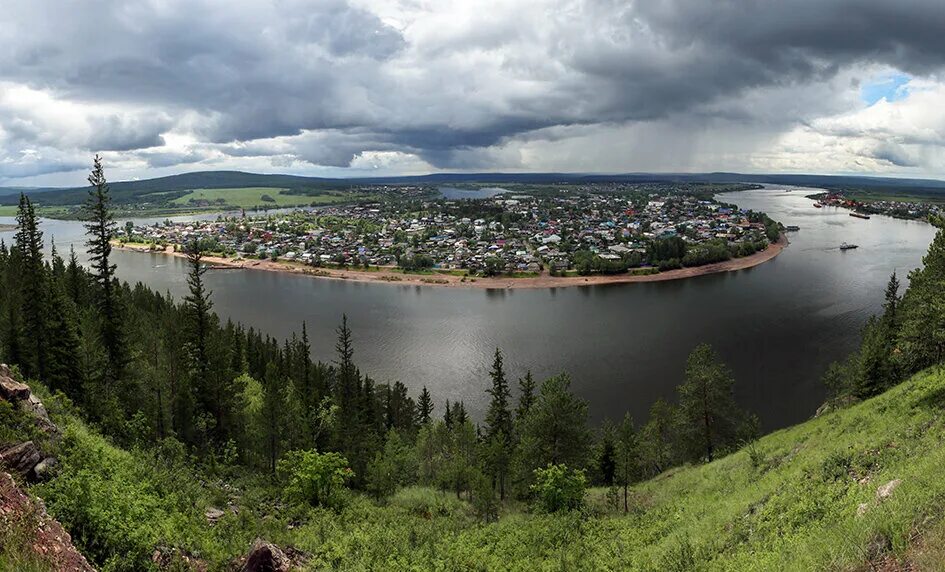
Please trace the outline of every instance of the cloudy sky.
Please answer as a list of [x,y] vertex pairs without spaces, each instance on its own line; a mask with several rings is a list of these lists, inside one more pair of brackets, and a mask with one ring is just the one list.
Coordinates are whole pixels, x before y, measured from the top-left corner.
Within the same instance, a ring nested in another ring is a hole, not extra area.
[[69,185],[82,183],[93,152],[105,155],[111,180],[218,169],[342,176],[460,171],[569,171],[573,172],[706,171],[856,173],[945,178],[945,3],[938,0],[175,0],[4,0],[0,18],[0,185]]

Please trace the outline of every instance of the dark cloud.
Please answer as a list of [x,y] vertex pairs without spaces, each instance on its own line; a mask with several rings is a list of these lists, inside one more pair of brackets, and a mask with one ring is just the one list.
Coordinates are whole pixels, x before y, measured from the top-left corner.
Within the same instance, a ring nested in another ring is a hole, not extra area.
[[[232,157],[265,157],[343,167],[364,151],[398,151],[417,155],[438,168],[488,168],[490,161],[520,162],[518,154],[495,151],[510,141],[588,127],[668,120],[709,124],[713,121],[802,123],[838,105],[829,93],[809,91],[811,85],[825,85],[854,66],[889,66],[917,76],[936,76],[945,64],[945,5],[939,0],[882,1],[878,0],[662,0],[586,0],[569,3],[567,13],[523,4],[518,18],[471,14],[469,22],[445,20],[439,28],[388,24],[369,9],[345,0],[283,0],[221,3],[174,0],[159,2],[104,0],[76,3],[53,0],[10,0],[0,16],[0,79],[79,103],[159,110],[153,117],[119,114],[91,119],[91,134],[78,148],[123,151],[162,146],[166,132],[174,128],[194,135],[201,143]],[[15,146],[50,140],[49,131],[12,114],[0,120]],[[140,154],[154,167],[200,159],[199,153]],[[400,7],[412,15],[419,5],[407,2]],[[819,97],[784,95],[807,90]],[[889,152],[879,158],[901,166]]]

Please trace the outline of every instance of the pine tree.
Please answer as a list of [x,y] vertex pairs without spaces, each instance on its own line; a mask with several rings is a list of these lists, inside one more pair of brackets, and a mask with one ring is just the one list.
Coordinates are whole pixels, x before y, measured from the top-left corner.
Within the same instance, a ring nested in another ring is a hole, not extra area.
[[734,399],[734,381],[730,372],[709,344],[701,344],[694,349],[687,360],[686,382],[678,388],[683,436],[692,459],[703,458],[711,462],[718,451],[734,443],[745,416],[738,408]]
[[527,491],[532,479],[534,470],[550,464],[564,464],[573,469],[583,469],[587,464],[590,454],[591,435],[587,427],[588,406],[586,401],[575,396],[570,389],[571,380],[568,375],[562,374],[549,378],[543,382],[533,405],[521,428],[521,432],[516,471],[516,481],[520,491]]
[[26,375],[46,381],[48,353],[48,334],[46,327],[48,309],[48,287],[43,260],[43,239],[33,205],[29,199],[21,192],[17,216],[17,231],[15,237],[15,247],[19,256],[19,281],[21,285],[22,324],[28,358],[22,365]]
[[493,480],[494,486],[498,488],[500,495],[500,499],[504,500],[511,456],[513,433],[513,425],[512,414],[509,408],[510,391],[505,374],[502,355],[500,350],[496,348],[493,364],[490,374],[492,385],[486,392],[492,397],[485,419],[486,430],[485,435],[488,451],[488,467],[489,473]]
[[211,293],[206,289],[203,279],[207,269],[202,263],[203,254],[197,242],[193,241],[187,248],[187,258],[189,266],[187,281],[189,294],[185,296],[184,303],[188,319],[188,350],[194,374],[199,383],[205,383],[209,375],[210,365],[208,351],[208,339],[210,334],[212,302],[210,298]]
[[110,195],[100,156],[95,155],[93,169],[88,179],[91,186],[85,207],[86,227],[89,238],[86,244],[92,268],[92,275],[97,286],[96,303],[100,316],[102,341],[107,355],[107,367],[104,373],[105,391],[109,392],[109,386],[122,377],[129,358],[127,354],[126,342],[122,324],[123,317],[116,288],[115,273],[116,267],[110,260],[112,247],[111,243],[116,233],[116,224],[110,209]]
[[66,292],[65,264],[53,247],[52,255],[54,272],[53,279],[49,286],[49,312],[47,317],[46,328],[49,334],[49,352],[47,380],[51,388],[61,390],[73,399],[78,397],[83,384],[82,373],[79,356],[80,346],[79,329],[75,306]]
[[523,378],[519,378],[519,390],[520,394],[518,404],[516,411],[516,420],[520,421],[524,419],[527,415],[534,402],[535,396],[535,383],[531,372],[529,369]]
[[628,494],[629,487],[639,475],[639,451],[637,437],[632,418],[627,414],[618,427],[616,432],[615,453],[615,480],[622,488],[624,509],[625,513],[629,511]]
[[452,419],[453,409],[450,404],[449,400],[446,400],[445,405],[444,417],[443,421],[447,428],[452,428]]
[[66,268],[66,289],[69,296],[76,307],[81,307],[83,300],[82,291],[83,293],[84,277],[83,272],[78,262],[75,252],[74,246],[70,246],[70,255],[68,264]]
[[641,447],[643,455],[649,466],[649,474],[658,474],[670,467],[676,457],[674,447],[676,440],[675,430],[677,414],[676,408],[663,399],[659,399],[650,407],[649,418],[641,433]]
[[923,259],[923,267],[910,272],[910,286],[903,297],[901,306],[897,307],[897,316],[902,319],[899,341],[907,369],[906,373],[912,373],[945,360],[945,228],[940,228]]
[[430,423],[433,410],[433,404],[431,396],[426,386],[424,386],[418,400],[417,407],[417,424],[422,426]]

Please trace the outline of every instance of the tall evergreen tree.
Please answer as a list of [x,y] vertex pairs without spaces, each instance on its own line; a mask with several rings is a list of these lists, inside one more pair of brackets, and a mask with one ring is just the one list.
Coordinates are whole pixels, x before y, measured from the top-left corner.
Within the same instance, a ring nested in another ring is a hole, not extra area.
[[624,512],[628,512],[629,508],[628,496],[629,486],[638,478],[640,465],[638,441],[632,418],[627,413],[616,430],[615,451],[615,482],[622,487]]
[[15,237],[15,247],[19,257],[19,280],[21,291],[20,301],[22,306],[22,326],[28,358],[22,365],[25,375],[46,380],[48,353],[48,334],[46,326],[48,307],[48,288],[43,260],[43,239],[33,205],[28,197],[21,193],[17,215],[17,231]]
[[648,466],[647,473],[652,474],[658,474],[669,468],[676,458],[674,447],[676,440],[675,432],[677,413],[675,407],[663,399],[658,399],[650,408],[648,421],[641,432],[641,451]]
[[745,416],[736,405],[734,398],[734,381],[729,370],[709,344],[701,344],[694,349],[687,360],[686,382],[678,388],[680,402],[679,406],[682,435],[692,459],[703,458],[711,462],[719,450],[734,444]]
[[491,387],[487,391],[491,398],[490,404],[485,419],[485,438],[487,449],[487,465],[489,474],[493,480],[493,486],[499,490],[501,500],[505,498],[510,463],[513,434],[513,417],[509,406],[510,392],[504,369],[503,358],[500,350],[496,348],[490,376],[492,381]]
[[899,339],[908,374],[945,361],[945,228],[940,228],[923,259],[923,267],[910,272],[910,285],[903,298],[901,307],[896,310],[902,321]]
[[516,469],[516,481],[519,491],[526,491],[531,483],[534,470],[550,464],[564,464],[573,469],[583,469],[587,465],[592,437],[587,427],[588,406],[586,401],[574,395],[570,388],[571,379],[568,375],[562,374],[543,381],[535,401],[522,427]]
[[83,385],[83,378],[79,355],[81,343],[79,336],[79,328],[75,305],[66,291],[65,264],[54,248],[52,253],[54,273],[48,289],[49,299],[49,312],[47,317],[46,328],[49,334],[48,362],[46,379],[51,388],[60,390],[76,400]]
[[526,417],[535,399],[535,383],[531,372],[529,369],[523,378],[519,378],[519,396],[518,405],[516,409],[516,420],[521,421]]
[[433,404],[431,396],[426,386],[424,386],[418,399],[417,408],[417,423],[422,426],[430,423],[433,410]]
[[212,434],[222,440],[224,405],[227,401],[222,385],[225,374],[217,368],[211,367],[210,347],[213,324],[211,293],[206,287],[203,278],[208,268],[202,263],[203,254],[199,243],[195,240],[185,247],[189,269],[187,279],[188,293],[184,298],[184,308],[187,321],[187,336],[186,347],[188,354],[192,389],[195,393],[194,397],[200,408],[200,413],[208,413],[213,421]]
[[109,386],[121,378],[129,359],[123,327],[123,320],[115,277],[116,266],[110,260],[112,248],[111,242],[116,234],[116,225],[110,207],[111,198],[101,159],[97,154],[94,159],[93,169],[88,179],[91,186],[85,207],[86,227],[89,238],[86,244],[92,268],[92,274],[97,287],[95,299],[100,315],[100,323],[101,335],[107,358],[107,367],[104,373],[105,391],[109,392]]

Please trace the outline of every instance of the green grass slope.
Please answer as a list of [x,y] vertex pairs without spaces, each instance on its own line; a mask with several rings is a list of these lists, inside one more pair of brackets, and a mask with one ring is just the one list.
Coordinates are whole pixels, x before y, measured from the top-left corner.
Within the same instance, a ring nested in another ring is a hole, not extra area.
[[[767,436],[736,453],[707,465],[678,468],[633,487],[633,509],[628,516],[609,507],[604,490],[591,490],[585,511],[553,515],[532,514],[520,506],[505,507],[498,523],[479,523],[467,502],[424,488],[404,489],[382,505],[356,494],[341,512],[284,506],[265,480],[223,473],[213,476],[192,474],[183,451],[125,451],[115,448],[68,413],[69,407],[51,399],[54,417],[67,428],[61,453],[65,472],[55,480],[33,489],[72,533],[78,546],[104,570],[144,569],[155,546],[170,546],[208,561],[211,569],[223,569],[258,536],[307,552],[309,569],[378,570],[866,570],[881,563],[890,571],[899,562],[908,562],[913,570],[945,570],[945,530],[940,521],[945,500],[945,369],[925,371],[883,395]],[[202,517],[204,509],[231,501],[236,509],[212,526]],[[884,501],[877,498],[877,488],[896,479],[902,482]]]

